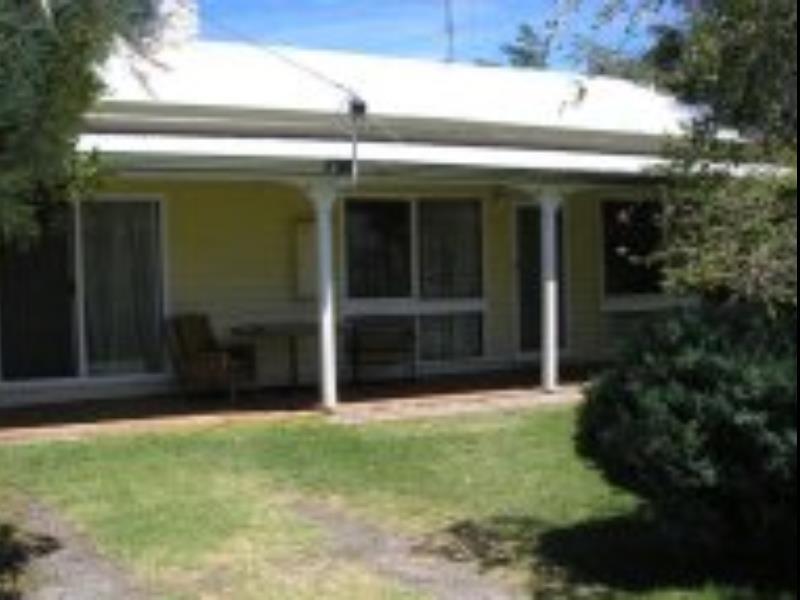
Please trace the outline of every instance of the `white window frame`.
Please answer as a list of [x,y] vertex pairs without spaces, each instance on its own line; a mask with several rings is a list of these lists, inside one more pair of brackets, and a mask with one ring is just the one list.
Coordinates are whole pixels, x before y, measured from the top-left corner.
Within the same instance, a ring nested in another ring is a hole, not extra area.
[[[415,256],[415,247],[417,242],[416,209],[414,200],[408,196],[387,194],[380,196],[353,196],[345,197],[341,203],[341,248],[341,273],[342,289],[341,299],[345,301],[342,306],[358,306],[362,305],[381,307],[391,311],[396,307],[406,305],[417,296],[418,262]],[[410,292],[407,296],[387,297],[360,298],[351,296],[349,276],[347,206],[350,201],[382,203],[401,203],[409,205],[409,216],[411,227],[409,246],[410,258],[409,262]],[[383,314],[379,312],[373,314]]]
[[161,300],[162,321],[171,311],[168,283],[168,234],[166,206],[163,195],[147,193],[106,193],[101,195],[72,202],[73,210],[73,225],[75,237],[73,252],[73,266],[75,278],[75,296],[73,322],[75,330],[77,367],[75,376],[11,381],[3,379],[2,358],[0,353],[0,388],[11,391],[42,390],[102,383],[117,384],[157,383],[168,380],[169,370],[165,348],[165,353],[162,371],[155,373],[143,373],[103,375],[91,375],[89,371],[85,321],[85,290],[82,227],[82,206],[88,203],[113,202],[141,202],[156,203],[158,217],[160,254]]
[[[435,192],[429,193],[372,193],[347,196],[340,204],[340,261],[341,285],[339,297],[342,317],[393,316],[414,318],[415,330],[415,358],[417,366],[435,371],[446,370],[454,365],[485,360],[488,356],[487,345],[488,304],[487,299],[488,269],[488,198],[482,194],[461,191],[449,193]],[[410,239],[411,293],[408,297],[388,298],[354,298],[350,296],[348,276],[347,236],[347,204],[350,200],[376,202],[404,202],[410,205],[411,234]],[[480,205],[481,243],[481,288],[479,297],[458,299],[424,299],[420,295],[419,234],[418,206],[423,202],[445,202],[458,200],[476,202]],[[420,339],[420,316],[445,315],[480,313],[482,319],[481,344],[481,354],[475,357],[438,361],[423,360],[421,356]]]

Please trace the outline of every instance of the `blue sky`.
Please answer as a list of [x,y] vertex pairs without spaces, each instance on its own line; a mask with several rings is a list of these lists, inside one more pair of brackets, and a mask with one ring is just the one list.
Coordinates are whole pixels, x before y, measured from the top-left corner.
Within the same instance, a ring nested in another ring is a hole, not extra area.
[[[371,53],[442,59],[446,52],[443,0],[200,0],[202,35],[210,39],[233,39],[245,37],[266,43],[315,48],[350,50]],[[528,22],[540,26],[555,15],[556,0],[452,0],[456,26],[456,60],[471,61],[478,59],[503,60],[498,47],[513,39],[519,23]],[[592,32],[591,27],[600,0],[584,0],[582,11],[571,17],[571,30],[595,35],[605,42],[615,43],[622,38],[620,25]],[[563,66],[568,66],[568,60],[563,52],[555,61]],[[627,40],[628,44],[637,44],[636,40]]]

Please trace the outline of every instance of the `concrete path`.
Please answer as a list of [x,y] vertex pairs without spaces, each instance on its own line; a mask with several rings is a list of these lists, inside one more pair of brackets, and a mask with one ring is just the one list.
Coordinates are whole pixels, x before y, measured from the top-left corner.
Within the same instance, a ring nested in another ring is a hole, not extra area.
[[31,584],[31,590],[25,593],[23,600],[144,600],[145,596],[125,571],[99,553],[94,546],[53,510],[37,502],[29,502],[24,528],[42,539],[52,540],[52,548],[33,558],[26,571],[26,578]]

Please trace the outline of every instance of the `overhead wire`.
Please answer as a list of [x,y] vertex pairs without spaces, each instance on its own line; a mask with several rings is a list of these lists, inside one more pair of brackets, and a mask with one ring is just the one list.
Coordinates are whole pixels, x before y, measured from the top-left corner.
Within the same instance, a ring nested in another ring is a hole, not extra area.
[[[354,185],[358,183],[359,171],[359,146],[360,138],[359,134],[360,124],[367,115],[367,103],[362,96],[352,87],[314,67],[283,52],[274,46],[266,44],[262,41],[235,30],[231,27],[217,19],[209,21],[218,30],[232,37],[240,43],[244,43],[270,55],[287,65],[335,89],[344,95],[346,100],[349,123],[344,129],[350,140],[351,146],[350,174]],[[331,120],[341,128],[342,123],[335,118]]]
[[[384,120],[369,111],[367,100],[353,87],[319,69],[283,52],[279,48],[265,40],[248,35],[217,19],[207,17],[205,21],[215,29],[239,42],[264,52],[298,71],[327,85],[343,94],[344,106],[341,115],[331,114],[330,121],[349,138],[351,144],[350,173],[354,185],[357,185],[360,174],[360,151],[362,129],[376,131],[395,142],[405,144],[410,143]],[[416,175],[438,172],[440,168],[435,165],[409,168],[408,171]]]

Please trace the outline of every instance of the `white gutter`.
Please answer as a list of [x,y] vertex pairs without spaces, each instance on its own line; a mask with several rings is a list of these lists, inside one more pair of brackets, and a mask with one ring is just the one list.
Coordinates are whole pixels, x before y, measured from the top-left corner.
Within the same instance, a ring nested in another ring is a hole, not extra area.
[[[667,164],[664,159],[652,156],[607,154],[588,152],[514,149],[491,147],[449,146],[406,143],[365,142],[359,146],[359,160],[366,164],[420,165],[488,169],[583,173],[587,174],[640,176],[648,174],[655,168]],[[281,160],[316,161],[350,160],[352,147],[347,142],[312,139],[279,139],[120,134],[85,134],[79,140],[79,150],[88,152],[96,150],[126,164],[149,163],[160,157],[186,160],[210,158],[227,159],[241,159],[246,162]]]

